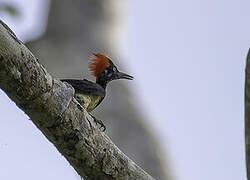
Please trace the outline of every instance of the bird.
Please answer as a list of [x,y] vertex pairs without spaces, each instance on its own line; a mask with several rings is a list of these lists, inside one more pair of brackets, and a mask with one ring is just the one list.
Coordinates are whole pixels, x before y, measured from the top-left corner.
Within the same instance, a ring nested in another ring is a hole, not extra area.
[[106,88],[108,83],[114,80],[122,79],[133,80],[133,76],[127,74],[119,71],[117,67],[115,65],[110,58],[100,53],[93,53],[93,57],[90,61],[89,64],[89,70],[91,74],[95,77],[96,81],[94,82],[90,81],[86,79],[78,80],[80,79],[62,79],[60,80],[69,84],[75,89],[75,93],[74,96],[75,98],[86,110],[93,118],[96,124],[98,124],[101,126],[100,129],[103,128],[103,131],[106,131],[106,127],[102,121],[96,118],[92,115],[89,113],[93,110],[102,102],[106,95]]

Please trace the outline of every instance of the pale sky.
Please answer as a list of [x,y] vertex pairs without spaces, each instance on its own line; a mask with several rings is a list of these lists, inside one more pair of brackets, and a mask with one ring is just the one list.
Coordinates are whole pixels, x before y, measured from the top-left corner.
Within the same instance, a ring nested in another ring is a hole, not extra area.
[[[127,44],[126,51],[122,53],[128,59],[130,70],[136,78],[131,84],[141,98],[139,103],[147,106],[140,111],[146,110],[150,118],[148,123],[157,134],[156,135],[166,149],[166,154],[171,161],[174,174],[178,180],[246,180],[244,146],[244,77],[245,59],[250,43],[250,2],[246,0],[192,0],[188,1],[180,0],[160,0],[156,1],[142,0],[128,0],[124,12],[124,19],[127,35]],[[28,119],[4,94],[0,91],[0,107],[3,119],[0,128],[0,179],[60,179],[79,179],[74,171],[66,161],[46,139],[41,134]],[[41,25],[38,26],[35,20],[46,7],[37,3],[46,2],[37,0],[30,1],[26,0],[14,0],[19,2],[21,8],[27,7],[27,2],[32,6],[24,11],[27,15],[29,25],[21,25],[7,18],[15,32],[22,38],[29,38],[26,33],[41,29]],[[15,169],[15,175],[10,169]]]

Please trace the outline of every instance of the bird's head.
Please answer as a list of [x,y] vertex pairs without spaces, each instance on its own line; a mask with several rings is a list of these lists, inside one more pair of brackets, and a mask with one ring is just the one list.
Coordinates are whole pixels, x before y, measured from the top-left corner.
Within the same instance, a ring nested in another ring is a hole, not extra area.
[[99,53],[93,54],[94,56],[94,58],[90,61],[89,65],[89,69],[91,73],[95,78],[96,76],[96,82],[106,86],[107,83],[113,80],[120,79],[125,79],[132,80],[133,78],[133,77],[127,74],[120,72],[117,68],[113,63],[110,58],[107,57]]

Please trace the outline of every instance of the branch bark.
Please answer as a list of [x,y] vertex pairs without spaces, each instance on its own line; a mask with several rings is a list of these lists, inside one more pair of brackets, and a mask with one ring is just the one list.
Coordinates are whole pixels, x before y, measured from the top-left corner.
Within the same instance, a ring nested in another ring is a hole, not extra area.
[[0,87],[16,104],[20,108],[30,117],[33,122],[42,132],[55,146],[58,150],[84,179],[99,180],[117,179],[121,180],[134,179],[152,180],[153,178],[131,160],[115,146],[113,142],[102,132],[96,126],[93,120],[74,98],[74,89],[68,84],[53,78],[39,62],[31,52],[22,44],[11,30],[0,19]]

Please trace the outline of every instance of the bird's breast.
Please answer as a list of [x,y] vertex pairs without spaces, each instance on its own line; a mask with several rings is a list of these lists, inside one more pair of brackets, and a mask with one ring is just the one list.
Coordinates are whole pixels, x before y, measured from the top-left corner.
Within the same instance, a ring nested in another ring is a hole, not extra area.
[[102,98],[102,96],[93,95],[79,94],[75,94],[75,97],[80,104],[89,112],[93,110]]

